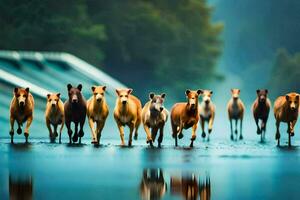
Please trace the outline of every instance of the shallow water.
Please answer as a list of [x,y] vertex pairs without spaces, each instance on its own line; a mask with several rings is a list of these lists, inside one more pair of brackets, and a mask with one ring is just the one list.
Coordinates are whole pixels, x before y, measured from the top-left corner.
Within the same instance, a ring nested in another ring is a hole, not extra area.
[[119,140],[105,141],[105,145],[93,147],[86,138],[83,145],[49,144],[47,139],[32,139],[28,145],[21,143],[10,145],[8,139],[1,139],[0,146],[0,181],[1,185],[0,189],[1,199],[7,199],[19,193],[25,197],[37,199],[142,199],[198,199],[209,199],[235,199],[299,199],[300,191],[300,157],[298,144],[295,142],[296,147],[289,148],[285,147],[277,148],[274,142],[260,143],[254,140],[233,142],[227,141],[198,142],[193,149],[188,148],[188,143],[181,143],[179,148],[174,148],[172,140],[166,141],[164,146],[160,149],[152,149],[146,146],[143,141],[134,142],[134,147],[119,147]]

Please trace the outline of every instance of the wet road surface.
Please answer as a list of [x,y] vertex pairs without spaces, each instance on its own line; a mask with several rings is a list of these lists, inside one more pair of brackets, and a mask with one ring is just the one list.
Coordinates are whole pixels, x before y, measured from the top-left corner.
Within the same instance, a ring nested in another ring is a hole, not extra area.
[[181,199],[300,199],[300,147],[294,142],[295,147],[290,148],[286,147],[277,148],[275,142],[260,143],[255,140],[234,142],[217,140],[197,143],[193,149],[188,148],[188,143],[180,143],[181,147],[173,148],[173,140],[167,140],[161,149],[152,149],[146,146],[143,141],[134,142],[131,148],[118,146],[119,140],[106,141],[106,144],[99,147],[93,147],[87,138],[82,145],[50,144],[46,140],[34,139],[28,145],[21,143],[10,145],[8,139],[1,139],[0,146],[0,188],[1,200],[21,194],[25,197],[37,199]]

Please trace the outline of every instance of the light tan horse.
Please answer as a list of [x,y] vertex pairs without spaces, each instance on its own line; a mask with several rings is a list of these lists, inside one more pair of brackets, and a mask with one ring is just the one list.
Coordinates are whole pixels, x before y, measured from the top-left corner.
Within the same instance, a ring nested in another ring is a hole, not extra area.
[[237,131],[238,121],[240,121],[240,132],[239,139],[241,140],[243,139],[242,130],[242,126],[245,108],[245,107],[242,101],[239,97],[240,93],[240,90],[238,89],[231,89],[232,98],[229,101],[227,105],[228,115],[230,121],[231,135],[231,140],[234,140],[233,130],[232,121],[235,120],[235,131],[236,139],[237,141],[238,129]]
[[124,127],[125,125],[129,126],[130,130],[129,138],[128,142],[128,146],[132,146],[132,141],[133,131],[134,133],[134,139],[137,139],[138,135],[138,129],[141,122],[141,116],[142,106],[140,100],[136,97],[131,94],[132,93],[132,89],[117,89],[116,92],[118,96],[116,100],[116,103],[114,111],[114,118],[117,124],[120,134],[121,141],[121,145],[124,146],[125,145],[124,138]]
[[[92,135],[92,144],[96,144],[99,145],[102,132],[103,129],[107,118],[109,113],[109,109],[105,99],[105,96],[106,86],[92,86],[91,89],[93,94],[87,102],[87,114],[88,120]],[[96,124],[96,130],[95,127],[95,122]]]
[[[59,135],[59,143],[61,143],[61,136],[65,121],[64,118],[64,105],[60,98],[60,93],[56,93],[54,94],[47,94],[47,102],[46,106],[45,117],[46,125],[49,131],[49,135],[50,139],[51,142],[55,142],[56,137],[58,136],[57,129],[58,126],[61,125]],[[51,125],[54,127],[54,131],[52,130]]]
[[212,131],[213,124],[215,116],[215,105],[212,103],[211,98],[213,91],[209,90],[202,90],[202,95],[201,93],[202,99],[202,101],[199,106],[200,110],[200,122],[202,130],[202,136],[203,140],[206,136],[205,129],[205,122],[208,122],[208,132],[207,139],[209,142],[209,137]]

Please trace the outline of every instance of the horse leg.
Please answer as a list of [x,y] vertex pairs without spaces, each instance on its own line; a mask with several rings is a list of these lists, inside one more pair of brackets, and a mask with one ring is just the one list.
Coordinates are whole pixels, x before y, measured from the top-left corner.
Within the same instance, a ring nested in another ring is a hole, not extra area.
[[66,121],[65,123],[68,131],[69,140],[69,144],[72,144],[72,138],[71,140],[72,136],[71,123],[70,121]]
[[239,139],[242,140],[243,139],[242,128],[243,122],[243,118],[241,118],[240,121],[240,134]]
[[78,122],[74,123],[75,125],[75,132],[73,136],[73,138],[72,138],[74,143],[78,141]]
[[14,123],[15,119],[12,117],[10,117],[10,132],[9,133],[11,137],[11,142],[13,145],[14,141],[13,143],[14,131]]
[[262,133],[262,131],[260,127],[259,126],[259,120],[256,116],[255,118],[255,122],[257,127],[257,133],[258,135]]
[[231,133],[231,137],[230,135],[231,140],[234,140],[233,132],[232,119],[230,119],[230,125]]
[[276,131],[275,138],[277,141],[277,145],[279,148],[280,144],[280,134],[279,130],[280,126],[280,121],[278,120],[276,120]]

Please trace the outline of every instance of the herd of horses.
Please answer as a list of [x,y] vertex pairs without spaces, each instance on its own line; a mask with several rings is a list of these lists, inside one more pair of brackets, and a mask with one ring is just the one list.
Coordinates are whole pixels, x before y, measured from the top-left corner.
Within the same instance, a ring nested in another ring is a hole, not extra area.
[[[121,145],[125,146],[124,131],[124,127],[128,126],[130,130],[129,133],[128,146],[132,146],[132,139],[138,139],[138,129],[141,123],[146,133],[146,141],[152,148],[158,133],[158,147],[161,147],[164,135],[164,127],[169,117],[170,118],[172,130],[172,136],[175,142],[175,146],[178,146],[178,139],[183,138],[183,129],[192,129],[192,133],[190,147],[192,147],[197,135],[197,128],[199,123],[202,127],[202,138],[208,140],[212,131],[215,114],[215,106],[211,99],[213,92],[210,90],[185,90],[186,102],[175,103],[170,112],[164,107],[166,93],[158,94],[150,93],[148,102],[143,106],[140,100],[132,94],[133,89],[116,89],[117,96],[113,115],[120,133]],[[59,135],[59,143],[61,143],[61,136],[64,125],[66,126],[70,144],[78,142],[81,143],[81,139],[84,135],[83,127],[87,116],[89,126],[91,127],[92,144],[99,145],[103,128],[109,113],[109,108],[105,99],[106,86],[91,86],[92,96],[86,101],[82,93],[82,86],[80,83],[77,87],[67,84],[68,95],[68,99],[63,103],[60,97],[60,93],[48,94],[45,115],[45,120],[49,133],[50,141],[54,142]],[[33,120],[34,100],[29,88],[15,88],[10,107],[10,129],[11,143],[14,143],[14,124],[16,120],[18,126],[17,131],[18,135],[22,133],[22,124],[26,123],[24,134],[26,143],[28,142],[29,130],[31,124]],[[293,92],[277,98],[274,104],[274,114],[276,121],[276,133],[275,138],[280,146],[280,136],[279,127],[281,122],[286,122],[288,127],[287,132],[289,137],[288,144],[291,147],[291,139],[294,135],[294,128],[298,117],[299,107],[299,94]],[[230,136],[232,140],[243,139],[242,129],[245,107],[240,97],[240,89],[231,89],[231,97],[227,104],[228,116],[230,122],[231,134]],[[253,116],[255,120],[257,128],[257,134],[261,135],[261,140],[265,139],[266,126],[271,106],[271,103],[268,97],[268,90],[256,90],[257,96],[252,106]],[[208,123],[208,135],[205,129],[205,123]],[[72,130],[71,123],[75,125],[75,130]],[[201,95],[202,101],[198,103]],[[58,133],[58,126],[61,126]],[[238,122],[240,130],[238,132]]]

